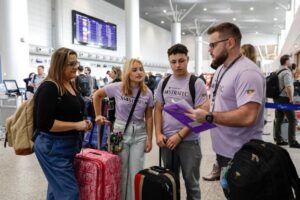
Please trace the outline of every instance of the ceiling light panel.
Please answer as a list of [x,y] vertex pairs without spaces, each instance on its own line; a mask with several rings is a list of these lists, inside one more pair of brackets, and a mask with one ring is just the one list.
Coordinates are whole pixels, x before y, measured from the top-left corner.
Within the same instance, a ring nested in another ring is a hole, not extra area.
[[[194,20],[199,18],[199,25],[207,26],[214,22],[233,21],[233,18],[236,18],[235,23],[243,27],[243,32],[250,32],[255,34],[256,31],[260,33],[267,33],[271,34],[280,32],[278,26],[273,28],[273,25],[280,25],[281,27],[285,27],[285,10],[282,6],[287,7],[291,0],[213,0],[171,0],[174,10],[177,5],[177,11],[188,10],[194,3],[198,3],[186,17],[182,20],[181,24],[182,30],[194,26]],[[165,29],[171,32],[171,23],[168,21],[173,18],[169,2],[170,0],[140,0],[140,16],[144,19]],[[115,5],[124,4],[124,0],[104,0]],[[259,30],[253,27],[258,24],[260,26]],[[184,30],[186,35],[191,33],[188,31]],[[273,21],[275,16],[279,20]],[[276,2],[280,2],[281,6],[275,3]],[[161,20],[166,23],[161,24]],[[167,10],[165,14],[163,10]],[[145,15],[147,11],[148,15]]]

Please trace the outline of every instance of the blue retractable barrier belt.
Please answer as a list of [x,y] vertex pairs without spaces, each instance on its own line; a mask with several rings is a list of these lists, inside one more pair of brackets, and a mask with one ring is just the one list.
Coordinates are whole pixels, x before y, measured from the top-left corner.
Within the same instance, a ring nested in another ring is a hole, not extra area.
[[282,103],[272,103],[266,102],[265,104],[265,108],[277,109],[284,110],[300,110],[300,104],[296,104]]

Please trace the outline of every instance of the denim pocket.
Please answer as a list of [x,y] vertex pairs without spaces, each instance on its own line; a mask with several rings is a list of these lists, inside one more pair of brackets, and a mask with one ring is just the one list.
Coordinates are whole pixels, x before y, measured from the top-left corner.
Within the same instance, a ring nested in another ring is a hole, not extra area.
[[192,142],[191,140],[192,144],[190,144],[193,149],[194,154],[194,158],[197,159],[202,159],[202,155],[201,148],[199,144],[199,141],[197,140],[193,141]]
[[52,139],[42,134],[39,137],[39,148],[41,151],[43,153],[47,155],[49,155],[51,152],[53,148],[55,141]]

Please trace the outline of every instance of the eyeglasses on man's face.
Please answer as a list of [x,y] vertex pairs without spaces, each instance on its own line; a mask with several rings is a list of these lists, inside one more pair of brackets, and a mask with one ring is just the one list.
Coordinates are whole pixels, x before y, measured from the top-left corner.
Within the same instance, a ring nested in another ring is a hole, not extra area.
[[208,45],[210,49],[214,49],[217,45],[218,43],[227,41],[228,40],[230,39],[228,38],[226,39],[221,40],[214,42],[208,44],[210,45]]
[[76,61],[72,62],[71,62],[67,64],[69,66],[74,68],[79,66],[80,64],[80,62]]

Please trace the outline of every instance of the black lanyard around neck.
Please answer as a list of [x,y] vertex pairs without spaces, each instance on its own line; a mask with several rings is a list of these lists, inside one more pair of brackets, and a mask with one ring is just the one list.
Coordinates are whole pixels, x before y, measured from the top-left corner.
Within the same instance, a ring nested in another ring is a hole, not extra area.
[[217,91],[222,79],[227,71],[235,64],[238,59],[239,61],[239,57],[240,59],[242,55],[239,55],[238,57],[233,60],[233,62],[229,63],[231,64],[227,66],[225,70],[220,77],[220,78],[219,80],[219,75],[220,75],[224,66],[224,64],[220,70],[216,79],[216,84],[213,92],[212,101],[212,113],[214,110],[215,103],[215,99],[217,92]]

